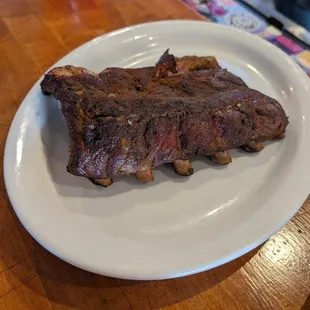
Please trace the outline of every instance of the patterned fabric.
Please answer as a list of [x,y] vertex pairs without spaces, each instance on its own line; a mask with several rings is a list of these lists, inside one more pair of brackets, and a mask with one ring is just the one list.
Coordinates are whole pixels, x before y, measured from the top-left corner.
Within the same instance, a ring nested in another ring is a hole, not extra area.
[[235,1],[231,0],[183,0],[188,6],[209,18],[212,21],[221,24],[227,25],[244,30],[251,33],[256,34],[275,45],[289,55],[299,64],[310,78],[310,51],[304,48],[296,42],[289,38],[283,35],[283,33],[276,28],[267,24],[264,20],[247,9]]

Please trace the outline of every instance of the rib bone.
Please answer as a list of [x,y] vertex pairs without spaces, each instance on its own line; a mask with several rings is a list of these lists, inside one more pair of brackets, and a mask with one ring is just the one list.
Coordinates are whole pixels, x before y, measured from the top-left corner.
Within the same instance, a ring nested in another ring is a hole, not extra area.
[[252,141],[250,142],[249,142],[243,146],[243,149],[247,152],[260,152],[264,147],[262,143],[260,142]]
[[152,169],[148,169],[150,170],[136,172],[136,178],[138,181],[145,182],[150,182],[154,180],[152,172]]
[[173,163],[176,173],[182,176],[189,176],[193,174],[194,172],[194,171],[189,160],[175,160]]
[[214,154],[211,155],[211,158],[213,162],[218,164],[223,165],[231,163],[232,161],[231,157],[228,151],[224,151],[222,152],[218,152]]
[[113,184],[113,180],[110,178],[104,178],[100,179],[88,179],[94,184],[100,186],[107,187]]

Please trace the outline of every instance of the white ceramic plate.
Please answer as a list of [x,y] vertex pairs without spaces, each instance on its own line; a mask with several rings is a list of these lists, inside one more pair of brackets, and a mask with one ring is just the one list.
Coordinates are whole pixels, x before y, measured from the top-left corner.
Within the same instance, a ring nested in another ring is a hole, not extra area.
[[309,105],[310,91],[308,78],[292,60],[278,49],[258,37],[230,28],[204,22],[186,21],[169,21],[139,25],[123,29],[97,38],[78,48],[54,65],[58,66],[68,64],[85,67],[98,72],[109,66],[136,67],[154,64],[167,47],[175,56],[190,55],[215,55],[223,66],[243,79],[250,86],[279,100],[289,116],[290,121],[285,139],[268,144],[260,154],[252,155],[236,150],[232,152],[233,164],[223,168],[214,165],[204,158],[198,158],[192,163],[196,173],[189,178],[178,177],[168,165],[154,171],[155,181],[147,185],[138,183],[133,176],[119,179],[109,188],[98,188],[85,179],[72,176],[66,172],[68,141],[67,129],[57,101],[51,97],[42,96],[38,82],[25,98],[12,124],[6,145],[4,165],[6,186],[14,208],[21,221],[34,238],[50,251],[67,262],[92,272],[121,278],[142,279],[155,279],[177,277],[202,271],[217,266],[235,258],[254,248],[273,234],[294,215],[308,195],[310,182],[310,174],[308,170],[310,140]]

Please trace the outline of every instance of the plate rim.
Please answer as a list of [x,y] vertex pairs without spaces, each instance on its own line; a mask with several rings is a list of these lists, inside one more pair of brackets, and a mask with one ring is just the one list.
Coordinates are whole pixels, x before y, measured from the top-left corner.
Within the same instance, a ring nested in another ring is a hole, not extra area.
[[[254,36],[258,40],[262,40],[261,43],[271,48],[293,65],[298,72],[303,78],[302,82],[306,82],[310,84],[309,79],[302,69],[286,54],[275,46],[259,37],[239,29],[217,24],[211,23],[205,21],[187,20],[164,20],[160,21],[143,23],[118,29],[96,37],[78,46],[59,59],[41,75],[31,88],[23,99],[17,110],[9,129],[5,144],[3,166],[5,186],[11,204],[19,220],[34,239],[45,248],[56,256],[73,265],[80,268],[103,275],[127,279],[144,280],[149,280],[175,278],[184,276],[204,271],[224,264],[245,254],[264,242],[284,226],[296,213],[308,197],[309,192],[308,188],[310,184],[310,173],[307,179],[307,183],[304,182],[301,191],[303,194],[299,204],[290,208],[290,213],[287,212],[285,217],[283,217],[281,226],[275,224],[275,230],[267,232],[259,238],[257,237],[252,243],[240,248],[230,255],[201,266],[192,267],[187,270],[181,271],[177,274],[161,274],[155,275],[151,272],[137,275],[136,273],[120,271],[106,270],[97,270],[92,266],[78,263],[78,259],[65,257],[53,249],[48,247],[40,237],[39,233],[34,232],[19,212],[20,206],[18,208],[19,203],[16,198],[16,190],[13,185],[15,179],[15,175],[9,168],[9,147],[12,142],[12,137],[14,129],[18,124],[19,119],[27,107],[27,98],[31,96],[35,91],[43,77],[45,73],[66,57],[80,49],[84,49],[91,45],[98,40],[103,40],[122,33],[135,30],[140,28],[167,24],[170,26],[180,24],[195,24],[200,27],[211,28],[221,28],[253,38]],[[308,90],[310,96],[310,88]]]

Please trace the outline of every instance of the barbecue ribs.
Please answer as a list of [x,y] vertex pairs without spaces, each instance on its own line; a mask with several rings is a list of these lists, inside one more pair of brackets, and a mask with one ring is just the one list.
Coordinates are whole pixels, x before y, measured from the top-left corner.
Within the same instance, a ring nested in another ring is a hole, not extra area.
[[250,152],[263,150],[262,141],[283,138],[288,121],[285,112],[277,101],[255,90],[251,89],[238,77],[221,68],[214,57],[204,57],[188,56],[177,59],[166,51],[155,66],[135,69],[108,68],[98,74],[83,68],[71,66],[57,67],[47,72],[41,84],[43,93],[47,95],[51,94],[61,102],[62,111],[67,122],[70,138],[68,172],[78,176],[88,177],[96,185],[110,186],[114,177],[133,174],[141,181],[153,181],[152,169],[164,163],[173,163],[176,172],[181,175],[192,175],[193,171],[189,159],[195,155],[207,155],[220,164],[228,164],[231,160],[228,149],[236,147],[241,147]]

